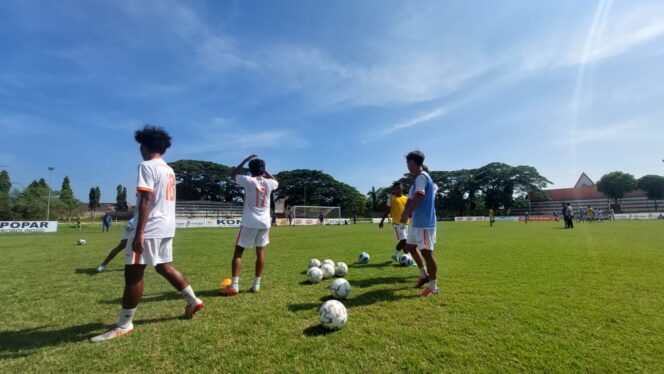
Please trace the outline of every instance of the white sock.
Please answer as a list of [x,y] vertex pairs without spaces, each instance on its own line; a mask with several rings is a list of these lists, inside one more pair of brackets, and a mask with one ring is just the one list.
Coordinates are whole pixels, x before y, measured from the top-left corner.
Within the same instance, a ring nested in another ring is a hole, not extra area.
[[420,270],[420,272],[422,277],[428,277],[428,274],[425,268],[423,267],[418,269]]
[[255,285],[259,285],[260,287],[261,278],[262,277],[255,277],[253,283]]
[[180,291],[181,295],[186,299],[187,305],[195,305],[197,301],[196,295],[195,294],[191,286],[190,285]]
[[133,308],[135,309],[121,309],[117,325],[121,328],[125,329],[129,327],[132,323],[132,320],[137,308]]
[[231,289],[232,288],[239,290],[239,277],[232,277]]
[[434,289],[438,288],[437,287],[437,280],[433,279],[431,279],[429,283],[429,288]]
[[395,250],[393,254],[393,256],[397,257],[399,254],[399,250]]

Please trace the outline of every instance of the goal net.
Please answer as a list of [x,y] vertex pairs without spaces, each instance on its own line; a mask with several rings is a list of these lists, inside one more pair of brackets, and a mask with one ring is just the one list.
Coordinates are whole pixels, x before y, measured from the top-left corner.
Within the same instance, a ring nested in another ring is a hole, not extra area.
[[341,224],[341,220],[340,207],[320,206],[293,206],[293,212],[294,224],[299,225],[311,225],[320,224],[319,220],[321,215],[323,216],[323,224]]

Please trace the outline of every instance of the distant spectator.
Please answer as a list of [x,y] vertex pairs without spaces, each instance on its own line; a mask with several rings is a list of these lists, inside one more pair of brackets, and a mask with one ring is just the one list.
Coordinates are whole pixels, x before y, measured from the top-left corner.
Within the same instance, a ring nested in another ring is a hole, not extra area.
[[354,224],[358,223],[357,222],[357,215],[354,213],[352,217],[353,223]]
[[112,216],[107,212],[103,218],[102,223],[102,232],[108,232],[112,222]]
[[320,212],[319,215],[318,220],[319,218],[319,223],[321,226],[324,222],[324,216],[322,212]]
[[293,212],[291,212],[293,211],[289,212],[288,216],[289,226],[292,226],[293,224],[294,217],[293,216]]

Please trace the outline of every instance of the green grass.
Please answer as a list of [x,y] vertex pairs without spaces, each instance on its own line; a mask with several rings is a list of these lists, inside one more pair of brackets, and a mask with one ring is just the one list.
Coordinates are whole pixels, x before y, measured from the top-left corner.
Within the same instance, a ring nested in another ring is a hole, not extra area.
[[[3,300],[0,318],[0,372],[107,372],[112,371],[283,372],[494,372],[501,371],[580,372],[664,372],[664,227],[660,221],[580,224],[572,231],[558,229],[563,223],[499,223],[492,229],[481,223],[446,223],[439,225],[437,255],[442,296],[423,299],[415,297],[416,268],[400,268],[387,263],[394,244],[390,230],[379,231],[375,226],[273,228],[262,292],[255,295],[244,292],[233,298],[215,297],[219,279],[228,276],[236,229],[180,229],[175,240],[175,265],[184,272],[207,307],[191,321],[179,319],[185,305],[180,295],[153,271],[147,271],[145,297],[135,316],[136,333],[104,344],[89,344],[86,339],[116,322],[123,285],[122,257],[116,258],[105,274],[94,274],[94,268],[118,240],[120,225],[114,225],[110,234],[97,233],[98,227],[84,228],[82,233],[66,227],[56,234],[0,235],[0,291]],[[316,285],[304,284],[307,262],[312,257],[346,262],[351,266],[347,278],[354,288],[346,304],[350,320],[340,332],[328,333],[318,325],[317,309],[328,296],[328,280]],[[254,254],[248,251],[240,284],[246,292],[252,279]],[[354,264],[359,251],[367,251],[373,256],[369,265]],[[74,245],[80,236],[88,240],[85,246]]]

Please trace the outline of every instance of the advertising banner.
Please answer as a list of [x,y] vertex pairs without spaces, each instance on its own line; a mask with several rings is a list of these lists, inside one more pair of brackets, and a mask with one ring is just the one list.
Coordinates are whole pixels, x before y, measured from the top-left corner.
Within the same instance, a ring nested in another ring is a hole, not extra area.
[[464,216],[460,217],[455,217],[455,222],[484,222],[485,218],[484,216]]
[[[645,220],[660,219],[664,219],[664,212],[657,212],[653,213],[637,213],[619,214],[615,214],[615,220]],[[605,215],[605,218],[609,218],[609,215]]]
[[0,221],[0,233],[34,233],[57,232],[58,225],[58,221]]
[[[552,215],[533,215],[529,216],[529,221],[554,221],[554,216]],[[525,221],[525,216],[520,216],[519,219],[521,221]]]
[[228,228],[239,227],[241,223],[241,219],[238,218],[234,219],[227,219],[205,218],[176,218],[176,228],[204,228],[206,227],[211,228],[215,227],[224,228]]

